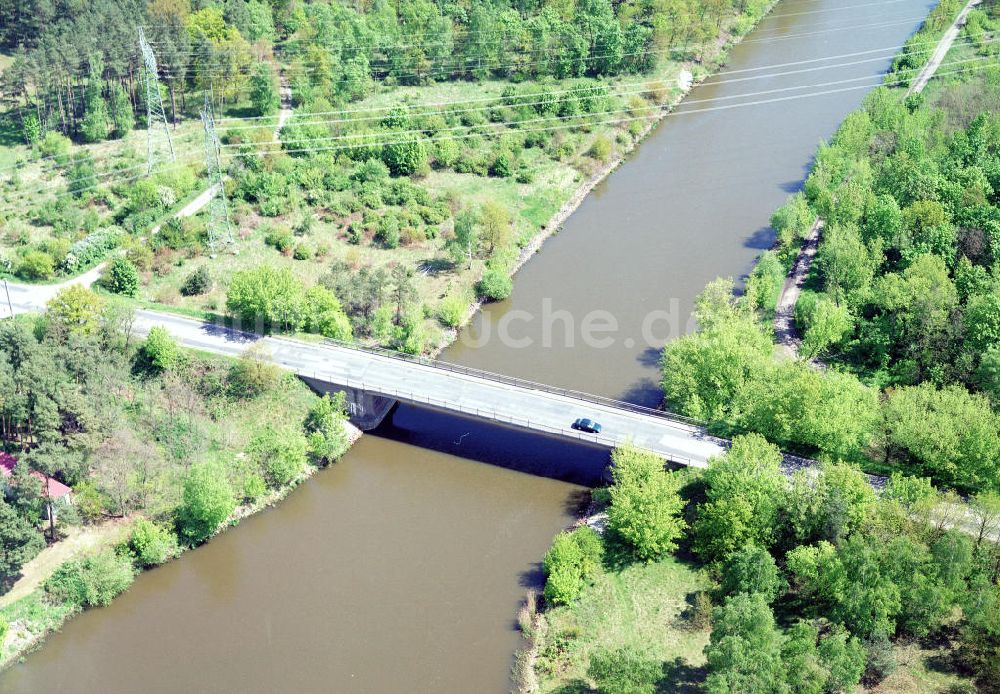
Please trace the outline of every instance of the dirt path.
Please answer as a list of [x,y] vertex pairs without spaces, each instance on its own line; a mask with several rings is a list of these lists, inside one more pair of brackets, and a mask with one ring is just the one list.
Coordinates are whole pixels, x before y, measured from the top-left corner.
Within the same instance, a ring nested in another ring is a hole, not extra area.
[[823,220],[817,219],[803,241],[802,247],[784,284],[775,311],[774,327],[776,341],[782,354],[793,358],[797,357],[801,340],[796,329],[794,315],[795,307],[818,248],[820,233],[824,225]]
[[22,567],[21,576],[6,594],[0,595],[0,609],[28,595],[48,578],[58,566],[77,555],[117,541],[122,537],[130,521],[123,519],[116,519],[92,526],[69,528],[65,537],[57,542],[48,546],[33,559]]
[[292,102],[292,91],[284,75],[281,75],[279,91],[281,104],[279,112],[276,127],[273,136],[274,141],[278,143],[280,136],[280,132],[293,113]]
[[969,13],[983,0],[971,0],[956,18],[952,25],[942,37],[924,68],[910,86],[907,95],[921,92],[935,73],[967,20]]

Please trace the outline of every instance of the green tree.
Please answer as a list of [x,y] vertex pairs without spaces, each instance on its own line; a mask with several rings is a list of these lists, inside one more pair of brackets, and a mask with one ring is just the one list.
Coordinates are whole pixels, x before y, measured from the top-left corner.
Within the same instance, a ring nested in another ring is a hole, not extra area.
[[113,131],[114,136],[120,138],[124,137],[135,127],[135,117],[131,102],[123,86],[117,82],[111,87],[110,100],[110,112],[111,120],[114,126]]
[[304,301],[305,329],[328,338],[344,341],[350,341],[353,336],[350,320],[344,311],[340,302],[330,290],[320,285],[311,287],[305,292]]
[[103,272],[101,278],[101,285],[110,292],[127,296],[133,297],[138,293],[140,277],[134,264],[123,256],[115,256]]
[[725,558],[722,570],[721,592],[727,596],[739,593],[760,593],[770,605],[775,599],[783,587],[776,563],[768,551],[752,545],[748,545]]
[[626,542],[637,557],[646,560],[656,559],[676,549],[678,540],[684,532],[685,524],[681,517],[684,503],[679,494],[679,477],[664,470],[664,461],[654,454],[627,445],[615,449],[612,455],[612,472],[614,483],[610,489],[611,504],[608,510],[608,528]]
[[208,462],[193,465],[189,471],[184,483],[182,502],[178,512],[178,522],[181,535],[193,544],[200,543],[214,533],[222,522],[230,516],[236,505],[232,489],[226,477],[224,469],[217,463]]
[[488,201],[482,205],[479,216],[480,226],[480,238],[486,246],[486,256],[491,258],[497,250],[506,248],[512,243],[512,231],[510,214],[505,207],[493,201]]
[[292,330],[298,329],[303,324],[305,303],[304,291],[301,284],[288,268],[276,268],[263,265],[255,268],[237,271],[233,275],[227,295],[227,310],[249,324],[259,324],[265,329],[276,326]]
[[20,460],[14,467],[6,493],[7,498],[18,514],[34,526],[41,521],[45,501],[43,497],[43,491],[44,485],[41,479],[35,475],[25,460]]
[[35,557],[45,546],[44,537],[14,508],[0,497],[0,583],[6,583],[18,575],[23,564]]
[[1000,487],[1000,421],[985,396],[968,393],[962,386],[953,385],[938,389],[929,383],[900,389],[890,393],[885,409],[885,436],[888,459],[897,458],[909,464],[913,473],[924,475],[947,485],[969,490]]
[[455,263],[465,262],[469,268],[479,245],[478,222],[478,216],[474,211],[466,209],[458,213],[455,218],[453,234],[446,241],[446,249]]
[[773,351],[772,339],[762,330],[755,317],[737,307],[732,300],[732,280],[722,280],[710,284],[700,298],[696,314],[699,325],[698,332],[670,341],[664,349],[661,365],[662,385],[666,400],[671,409],[691,417],[713,421],[727,421],[737,412],[736,404],[747,385],[757,379],[770,363]]
[[278,112],[280,106],[280,97],[278,79],[273,67],[268,62],[259,62],[256,67],[254,72],[250,79],[250,101],[255,113],[260,116],[268,116]]
[[346,450],[349,444],[346,428],[347,416],[346,395],[341,391],[332,396],[328,393],[318,400],[308,413],[304,425],[304,430],[308,438],[309,452],[313,459],[322,464],[328,464],[339,458]]
[[819,297],[809,308],[808,312],[804,312],[796,305],[796,321],[805,324],[805,332],[800,353],[809,359],[818,356],[829,348],[840,344],[853,328],[853,319],[847,307],[825,297]]
[[771,548],[776,538],[778,515],[788,485],[780,472],[781,456],[779,449],[757,434],[734,437],[730,451],[711,460],[705,475],[707,501],[697,507],[697,519],[694,525],[694,546],[696,551],[709,560],[720,560],[740,547],[751,544],[764,548]]
[[93,291],[80,285],[72,285],[59,291],[46,305],[47,327],[59,336],[74,335],[93,335],[100,329],[100,319],[103,302]]
[[90,77],[84,96],[84,115],[80,125],[80,131],[85,141],[92,143],[101,141],[108,137],[108,110],[107,103],[102,94],[102,82],[99,72],[93,72]]
[[740,593],[727,599],[724,605],[714,610],[713,629],[705,652],[709,674],[705,683],[705,690],[712,694],[745,694],[787,692],[781,656],[782,637],[774,622],[774,617],[764,595]]

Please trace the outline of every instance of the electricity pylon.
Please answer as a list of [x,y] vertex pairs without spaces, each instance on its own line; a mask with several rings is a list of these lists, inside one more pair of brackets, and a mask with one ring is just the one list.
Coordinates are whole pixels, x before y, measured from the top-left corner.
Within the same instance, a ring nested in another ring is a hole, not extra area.
[[138,29],[140,51],[142,55],[144,71],[145,98],[147,113],[147,136],[148,172],[152,172],[157,159],[154,144],[154,130],[161,129],[166,138],[171,161],[176,160],[168,125],[162,101],[158,79],[158,70],[155,54],[146,39],[142,27]]
[[215,253],[219,245],[231,245],[234,241],[231,228],[227,201],[225,195],[221,162],[221,146],[215,129],[214,116],[208,94],[206,92],[204,108],[200,111],[204,129],[205,141],[205,161],[206,173],[210,186],[209,190],[215,190],[208,205],[208,241],[210,252]]

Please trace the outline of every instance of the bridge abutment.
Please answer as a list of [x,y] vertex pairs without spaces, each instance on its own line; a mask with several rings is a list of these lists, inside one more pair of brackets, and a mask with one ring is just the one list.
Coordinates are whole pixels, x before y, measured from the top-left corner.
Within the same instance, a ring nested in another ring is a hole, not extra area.
[[362,431],[369,431],[379,426],[397,403],[394,399],[365,391],[344,387],[307,377],[301,377],[304,382],[317,392],[322,394],[329,393],[344,392],[350,421]]

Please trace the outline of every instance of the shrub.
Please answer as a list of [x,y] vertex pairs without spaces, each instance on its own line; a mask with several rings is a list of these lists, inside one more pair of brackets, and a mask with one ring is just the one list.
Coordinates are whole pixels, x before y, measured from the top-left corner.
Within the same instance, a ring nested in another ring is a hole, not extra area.
[[249,503],[254,503],[266,493],[267,489],[266,484],[262,476],[255,472],[251,472],[244,481],[244,490],[243,492],[244,500]]
[[587,675],[597,683],[599,691],[603,694],[653,694],[656,689],[656,683],[663,677],[663,668],[661,662],[647,656],[631,645],[610,651],[601,649],[594,652],[591,656]]
[[342,391],[332,397],[326,393],[310,410],[304,424],[304,429],[308,434],[309,449],[311,457],[317,462],[327,464],[339,458],[348,448],[348,440],[345,424],[347,420],[346,399]]
[[427,160],[426,150],[422,140],[401,140],[384,145],[382,151],[382,160],[393,175],[402,176],[414,174],[426,166]]
[[181,505],[178,511],[178,523],[181,534],[192,543],[199,543],[215,532],[219,526],[235,509],[235,500],[224,470],[218,463],[203,463],[192,466],[185,480]]
[[471,302],[471,298],[461,292],[457,292],[448,295],[441,303],[438,309],[437,315],[442,324],[451,328],[457,328],[465,316]]
[[54,274],[55,270],[55,265],[51,256],[43,251],[37,250],[31,250],[24,254],[18,266],[16,273],[19,277],[30,280],[43,280],[51,278]]
[[495,268],[488,268],[477,285],[477,292],[488,300],[493,301],[498,301],[506,299],[510,296],[513,288],[511,279],[507,274],[500,270]]
[[312,245],[306,242],[303,242],[296,246],[293,253],[293,257],[297,260],[307,260],[313,258],[315,254],[315,250]]
[[128,588],[134,577],[134,570],[130,558],[116,554],[109,549],[84,559],[66,562],[59,567],[45,583],[45,591],[58,601],[67,602],[80,607],[106,606],[118,595]]
[[588,152],[589,156],[603,163],[607,161],[610,156],[612,148],[611,143],[605,135],[598,135],[593,142]]
[[515,170],[516,166],[513,154],[506,150],[501,150],[494,159],[489,170],[490,175],[497,177],[508,177],[512,176]]
[[231,367],[228,376],[230,393],[236,397],[247,398],[254,398],[274,388],[281,376],[279,368],[270,362],[258,343],[245,350],[238,360]]
[[149,567],[161,564],[176,555],[178,551],[176,535],[170,530],[141,517],[134,525],[128,543],[128,547],[133,554],[137,565],[141,567]]
[[180,293],[185,296],[194,296],[207,293],[211,289],[212,283],[211,276],[207,267],[204,264],[192,272],[186,277],[180,288]]
[[247,451],[259,461],[267,473],[269,481],[273,487],[280,487],[288,484],[299,474],[307,461],[307,443],[301,432],[288,427],[277,428],[272,426],[267,426],[251,440]]
[[546,575],[545,597],[551,604],[568,604],[577,598],[587,581],[593,576],[600,564],[603,554],[603,547],[600,537],[590,528],[585,526],[570,532],[564,532],[557,535],[543,560],[543,569]]
[[127,296],[134,297],[139,291],[139,274],[134,264],[126,258],[121,256],[116,256],[109,264],[102,274],[101,279],[101,285],[110,292]]
[[169,370],[176,362],[180,353],[176,342],[165,329],[159,326],[155,326],[150,331],[140,350],[140,357],[147,367],[157,371]]
[[267,245],[272,247],[285,255],[291,252],[295,244],[292,232],[287,228],[283,226],[271,227],[266,231],[264,240]]

